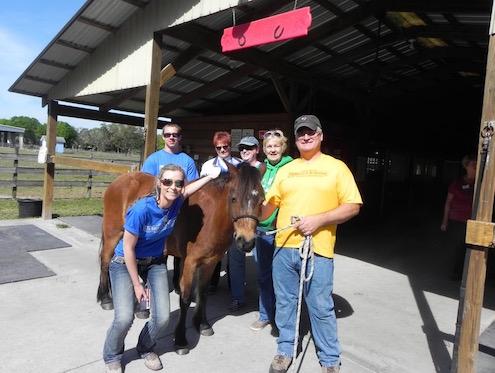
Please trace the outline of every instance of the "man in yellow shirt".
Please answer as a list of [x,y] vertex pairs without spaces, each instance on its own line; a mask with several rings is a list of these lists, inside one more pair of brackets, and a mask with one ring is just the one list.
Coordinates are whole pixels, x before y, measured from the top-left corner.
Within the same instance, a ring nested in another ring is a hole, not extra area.
[[340,368],[340,346],[338,341],[336,319],[332,297],[333,285],[333,259],[337,225],[345,222],[358,214],[362,201],[358,188],[348,167],[341,161],[321,152],[321,143],[323,139],[322,125],[315,115],[303,115],[296,119],[294,125],[295,138],[300,157],[279,170],[271,187],[266,196],[262,219],[268,216],[278,207],[277,228],[285,228],[291,224],[291,218],[296,215],[299,219],[292,228],[279,231],[276,236],[272,270],[276,302],[276,314],[275,318],[279,333],[277,353],[270,366],[270,373],[286,373],[292,360],[295,333],[299,283],[302,261],[299,251],[305,236],[312,236],[314,254],[314,272],[309,282],[305,283],[303,292],[311,322],[312,334],[320,364],[324,373],[338,373]]

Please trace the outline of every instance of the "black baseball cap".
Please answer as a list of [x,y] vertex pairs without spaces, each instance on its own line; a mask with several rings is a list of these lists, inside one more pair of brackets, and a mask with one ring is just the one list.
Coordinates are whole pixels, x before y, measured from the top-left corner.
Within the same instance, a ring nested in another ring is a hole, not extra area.
[[321,123],[317,117],[313,115],[301,115],[295,120],[294,125],[294,133],[296,134],[299,129],[303,127],[307,127],[311,129],[312,130],[322,129]]

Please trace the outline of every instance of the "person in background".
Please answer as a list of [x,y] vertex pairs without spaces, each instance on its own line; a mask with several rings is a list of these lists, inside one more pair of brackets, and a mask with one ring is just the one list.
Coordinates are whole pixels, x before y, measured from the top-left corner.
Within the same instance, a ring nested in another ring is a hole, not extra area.
[[186,181],[190,182],[197,179],[199,176],[194,160],[188,155],[182,151],[181,145],[182,135],[182,129],[178,124],[172,123],[164,124],[162,131],[162,137],[164,141],[164,148],[149,155],[144,162],[141,171],[148,173],[156,177],[158,176],[162,167],[166,164],[175,164],[180,166],[184,170],[186,177]]
[[[114,255],[110,263],[109,270],[114,306],[114,319],[106,335],[103,352],[103,357],[108,373],[122,373],[121,360],[124,350],[124,340],[133,322],[135,303],[149,301],[151,309],[151,318],[145,325],[140,333],[136,349],[143,359],[145,366],[152,370],[163,369],[159,356],[153,350],[157,339],[164,331],[169,321],[170,307],[166,261],[166,239],[171,234],[184,199],[218,176],[220,172],[219,168],[211,170],[209,175],[185,185],[185,172],[179,165],[169,164],[163,166],[158,176],[156,195],[146,196],[135,202],[126,212],[123,238],[116,244]],[[141,283],[141,278],[146,286]]]
[[[245,281],[246,263],[245,258],[246,254],[235,247],[233,247],[228,251],[229,269],[232,301],[229,310],[233,312],[239,311],[245,304]],[[261,166],[261,162],[257,158],[259,151],[259,141],[253,136],[247,136],[242,138],[238,145],[239,150],[242,162],[247,163],[253,167],[258,168]]]
[[[275,222],[278,211],[277,209],[265,220],[260,222],[258,229],[258,234],[254,253],[257,266],[257,278],[259,289],[259,318],[249,326],[251,330],[258,331],[262,329],[271,323],[274,330],[276,330],[275,321],[275,296],[273,287],[272,272],[272,265],[274,249],[274,235],[266,235],[265,232],[275,229]],[[266,194],[269,190],[279,169],[286,164],[292,161],[292,157],[283,155],[287,148],[287,139],[281,130],[271,130],[264,133],[263,146],[263,150],[266,156],[265,162],[266,170],[262,179],[262,185]]]
[[[265,197],[262,219],[267,219],[279,207],[276,228],[281,230],[276,234],[272,268],[273,282],[276,300],[275,321],[279,331],[277,342],[277,353],[271,363],[269,371],[273,373],[286,373],[292,362],[295,333],[300,276],[301,272],[309,275],[311,265],[314,265],[312,275],[302,289],[311,324],[311,330],[322,372],[327,373],[338,373],[340,369],[340,346],[338,340],[336,318],[332,296],[333,288],[334,248],[336,237],[337,225],[345,222],[358,214],[362,203],[360,194],[352,174],[343,162],[321,152],[321,145],[323,134],[319,119],[313,115],[304,115],[297,118],[294,123],[294,133],[300,157],[287,164],[278,171],[273,183]],[[302,269],[302,260],[299,249],[308,235],[311,240],[311,246],[314,252],[307,268]]]
[[440,229],[447,234],[449,245],[455,248],[455,261],[453,270],[450,277],[454,280],[460,280],[462,276],[466,246],[465,240],[467,220],[471,218],[471,213],[477,162],[475,157],[471,155],[465,155],[461,161],[464,172],[464,175],[450,184],[448,190],[447,196],[444,207],[444,211]]
[[[222,173],[228,172],[226,161],[227,162],[237,167],[241,162],[241,160],[231,155],[231,137],[229,133],[224,131],[215,132],[212,140],[217,156],[210,159],[203,164],[200,173],[201,176],[206,173],[208,169],[212,166],[220,167]],[[220,277],[221,267],[221,260],[215,268],[211,278],[208,290],[210,294],[215,293],[217,289]]]
[[[149,155],[143,164],[141,171],[148,173],[156,177],[158,176],[162,167],[166,164],[175,164],[179,166],[184,170],[186,177],[186,182],[190,182],[198,179],[199,175],[194,161],[190,156],[183,152],[181,147],[182,133],[181,127],[175,123],[169,123],[164,125],[162,132],[162,137],[164,141],[164,148]],[[174,268],[173,279],[174,289],[176,293],[180,292],[179,282],[180,274],[180,258],[174,258]]]
[[214,133],[213,140],[212,140],[217,156],[210,159],[204,163],[201,170],[200,175],[211,165],[217,166],[221,168],[222,172],[228,172],[228,169],[226,163],[227,162],[237,167],[241,162],[241,160],[231,155],[231,137],[229,133],[224,131],[219,131]]

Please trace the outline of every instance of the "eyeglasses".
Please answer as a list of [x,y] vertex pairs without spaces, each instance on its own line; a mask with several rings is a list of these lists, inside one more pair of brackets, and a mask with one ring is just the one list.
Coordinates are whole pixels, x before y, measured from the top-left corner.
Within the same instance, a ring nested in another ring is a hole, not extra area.
[[320,133],[319,131],[304,127],[300,130],[298,130],[296,134],[296,138],[302,138],[306,135],[311,138],[314,137]]
[[280,130],[268,130],[270,131],[266,131],[263,137],[264,139],[271,136],[282,137],[284,136],[282,131]]
[[174,184],[176,188],[183,188],[184,186],[184,180],[177,180],[167,179],[164,179],[160,180],[160,181],[163,186],[168,187],[172,186],[172,184]]
[[215,146],[215,147],[217,151],[224,150],[228,150],[230,146],[228,145],[225,145],[221,146]]
[[180,133],[163,133],[163,136],[166,138],[171,138],[169,137],[178,138],[181,136]]
[[254,146],[241,145],[238,147],[239,151],[239,152],[246,151],[244,150],[249,151],[253,150],[257,147],[253,145]]

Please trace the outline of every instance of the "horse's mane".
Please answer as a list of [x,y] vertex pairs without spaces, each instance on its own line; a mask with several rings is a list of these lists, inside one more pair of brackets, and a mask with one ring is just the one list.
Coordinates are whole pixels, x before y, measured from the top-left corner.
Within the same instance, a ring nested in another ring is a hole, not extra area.
[[248,200],[253,190],[259,189],[260,182],[261,176],[259,170],[255,167],[251,166],[247,163],[241,163],[238,168],[239,170],[239,182],[238,186],[239,194],[239,198],[242,200]]

